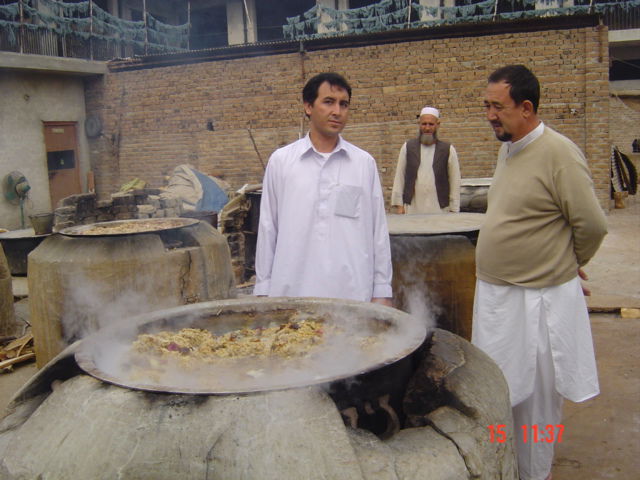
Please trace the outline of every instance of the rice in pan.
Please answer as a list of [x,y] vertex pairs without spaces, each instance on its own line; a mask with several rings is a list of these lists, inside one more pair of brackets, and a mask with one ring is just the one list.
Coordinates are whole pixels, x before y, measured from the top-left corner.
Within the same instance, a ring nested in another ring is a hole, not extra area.
[[264,328],[245,328],[228,332],[222,335],[215,335],[207,330],[188,328],[175,332],[162,331],[156,334],[140,334],[132,345],[134,352],[147,355],[178,358],[187,361],[196,360],[200,362],[214,362],[222,358],[270,357],[274,356],[286,358],[305,355],[315,347],[323,343],[325,326],[323,322],[312,320],[302,320]]

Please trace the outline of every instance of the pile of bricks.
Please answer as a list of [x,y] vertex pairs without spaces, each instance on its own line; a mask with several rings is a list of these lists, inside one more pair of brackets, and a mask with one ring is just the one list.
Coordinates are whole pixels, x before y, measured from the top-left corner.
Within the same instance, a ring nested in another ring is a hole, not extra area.
[[[182,200],[159,189],[148,188],[122,193],[114,193],[108,201],[98,201],[94,193],[78,194],[67,197],[60,201],[59,206],[54,212],[54,224],[53,231],[57,232],[65,228],[80,225],[119,220],[191,216],[182,210]],[[234,195],[220,213],[218,222],[220,231],[226,239],[230,249],[232,267],[237,285],[245,284],[254,271],[254,265],[256,228],[251,225],[250,211],[253,203],[244,195]]]
[[158,218],[169,217],[179,217],[182,213],[182,203],[180,199],[158,189],[140,189],[128,192],[112,194],[110,200],[97,200],[95,193],[89,193],[73,195],[62,199],[54,212],[54,231],[59,231],[67,227],[78,225],[120,220]]
[[231,198],[220,214],[219,221],[220,230],[226,239],[230,249],[232,268],[237,286],[242,284],[246,281],[247,270],[253,269],[253,264],[247,265],[246,245],[245,238],[246,229],[245,224],[251,205],[250,201],[243,195],[238,195]]

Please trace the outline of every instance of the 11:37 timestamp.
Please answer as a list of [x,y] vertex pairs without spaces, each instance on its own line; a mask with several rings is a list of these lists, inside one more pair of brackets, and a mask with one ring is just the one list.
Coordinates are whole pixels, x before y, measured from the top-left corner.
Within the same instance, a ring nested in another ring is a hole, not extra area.
[[[522,425],[521,428],[522,439],[523,443],[539,443],[543,442],[548,443],[561,443],[564,430],[564,424],[551,425],[540,425],[534,424],[532,425]],[[497,424],[495,425],[488,425],[490,436],[490,442],[504,443],[507,439],[506,424]]]

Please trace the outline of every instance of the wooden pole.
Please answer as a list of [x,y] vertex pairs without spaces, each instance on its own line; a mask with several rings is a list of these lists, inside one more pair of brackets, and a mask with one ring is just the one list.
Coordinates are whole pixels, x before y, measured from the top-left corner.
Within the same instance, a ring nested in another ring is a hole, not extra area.
[[19,11],[20,23],[18,35],[19,49],[19,53],[23,53],[23,43],[24,25],[23,27],[24,18],[23,1],[19,0]]
[[90,59],[93,60],[93,1],[89,0],[89,5],[90,27],[90,34],[89,41],[90,55]]
[[187,13],[187,22],[188,26],[187,37],[187,50],[190,50],[190,43],[191,23],[191,3],[189,0],[187,3],[188,10]]
[[147,55],[148,53],[148,22],[146,4],[146,0],[143,0],[143,16],[145,31],[144,50],[144,54]]
[[5,254],[0,244],[0,336],[13,335],[15,330],[15,318],[14,301],[12,287],[12,275]]

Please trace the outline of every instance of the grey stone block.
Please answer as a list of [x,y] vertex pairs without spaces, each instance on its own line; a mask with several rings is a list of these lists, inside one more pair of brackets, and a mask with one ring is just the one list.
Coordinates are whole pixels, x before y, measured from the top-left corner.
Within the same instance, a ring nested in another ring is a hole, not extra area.
[[153,206],[149,205],[138,205],[137,210],[138,214],[141,214],[152,215],[156,210]]

